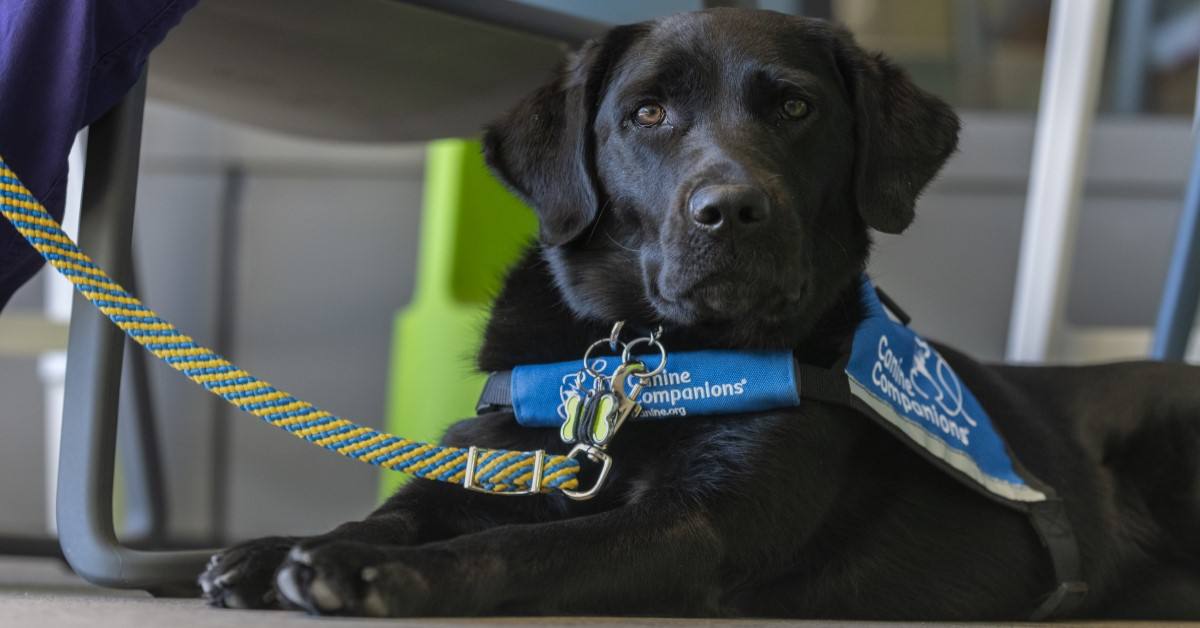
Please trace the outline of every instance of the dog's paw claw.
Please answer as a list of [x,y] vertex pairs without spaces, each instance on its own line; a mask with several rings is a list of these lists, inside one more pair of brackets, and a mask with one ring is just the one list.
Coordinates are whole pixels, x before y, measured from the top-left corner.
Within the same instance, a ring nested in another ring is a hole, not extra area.
[[274,572],[283,561],[289,548],[294,544],[293,540],[274,537],[244,543],[217,554],[210,559],[205,570],[198,578],[204,599],[212,606],[227,608],[271,608],[277,606],[277,599],[274,593]]
[[299,568],[292,565],[285,565],[280,568],[275,577],[275,589],[279,595],[288,602],[299,607],[303,607],[303,598],[297,572]]
[[344,605],[341,597],[330,585],[324,578],[317,576],[310,584],[308,590],[308,595],[319,610],[324,613],[336,612],[342,609]]
[[222,606],[226,608],[237,609],[245,609],[250,608],[236,591],[226,591],[222,597]]
[[303,545],[297,544],[290,549],[287,556],[288,561],[306,565],[311,564],[311,557],[309,551]]
[[287,560],[276,576],[275,588],[286,603],[315,615],[350,615],[379,617],[412,615],[421,612],[429,596],[429,584],[416,570],[396,562],[393,555],[376,547],[354,543],[344,542],[303,549],[295,548],[289,552]]

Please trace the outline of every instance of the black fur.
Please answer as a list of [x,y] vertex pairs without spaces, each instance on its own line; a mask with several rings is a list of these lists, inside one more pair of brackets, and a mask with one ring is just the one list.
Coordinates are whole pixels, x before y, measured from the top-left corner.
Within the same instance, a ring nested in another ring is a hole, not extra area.
[[[831,364],[845,348],[861,313],[854,288],[871,246],[868,228],[898,233],[912,221],[916,197],[956,147],[958,122],[952,111],[881,56],[863,53],[848,34],[824,23],[765,12],[714,9],[621,28],[586,46],[557,78],[488,129],[484,150],[496,174],[538,211],[541,239],[512,270],[494,307],[478,365],[485,370],[576,358],[618,318],[643,327],[663,323],[669,349],[787,347],[809,362]],[[239,607],[299,606],[316,614],[391,615],[584,614],[908,619],[1023,620],[1054,584],[1048,558],[1025,517],[981,497],[934,467],[864,417],[842,407],[809,402],[802,407],[742,416],[641,422],[623,428],[610,450],[616,461],[612,480],[595,501],[573,502],[561,496],[510,498],[483,495],[428,481],[413,481],[369,517],[315,538],[254,540],[219,554],[200,579],[212,604]],[[1090,593],[1080,617],[1200,618],[1200,372],[1193,367],[1146,363],[1073,368],[988,367],[942,347],[1031,471],[1060,490],[1081,545]],[[506,412],[461,421],[444,436],[447,444],[563,451],[555,431],[520,428]],[[695,191],[707,186],[742,186],[768,198],[768,212],[751,221],[727,204],[717,225],[698,222],[688,207]],[[665,106],[664,122],[644,129],[634,117],[647,102]],[[804,99],[809,114],[794,120],[779,113],[784,100]]]

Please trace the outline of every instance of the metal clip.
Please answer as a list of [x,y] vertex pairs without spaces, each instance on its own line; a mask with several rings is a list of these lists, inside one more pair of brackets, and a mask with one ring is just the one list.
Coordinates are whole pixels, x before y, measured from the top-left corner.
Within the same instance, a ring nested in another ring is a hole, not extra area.
[[[613,376],[611,387],[612,392],[618,403],[616,410],[617,416],[612,432],[616,432],[628,418],[637,416],[641,410],[641,405],[636,401],[644,386],[645,378],[639,376],[645,371],[645,366],[639,362],[623,364],[617,368]],[[636,383],[630,391],[626,392],[625,387],[629,376],[636,377]]]
[[499,492],[486,489],[475,482],[475,474],[478,450],[477,446],[469,446],[467,454],[467,459],[462,486],[466,489],[487,494],[509,496],[533,495],[541,492],[546,451],[538,449],[534,453],[534,466],[529,488],[512,491]]
[[609,346],[611,351],[616,352],[621,344],[620,337],[621,332],[625,323],[624,321],[617,321],[613,326],[610,332],[610,335],[608,339]]
[[593,486],[585,491],[576,491],[562,488],[562,493],[572,500],[581,501],[593,498],[603,486],[608,476],[612,466],[612,458],[601,449],[580,443],[576,445],[567,456],[568,459],[574,459],[580,453],[584,453],[590,461],[602,464],[599,474]]
[[[594,377],[593,390],[585,393],[577,389],[565,403],[568,415],[559,433],[564,441],[577,443],[566,457],[573,460],[583,453],[591,462],[601,464],[599,475],[591,488],[581,491],[563,489],[561,493],[574,500],[587,500],[595,496],[607,481],[613,460],[604,450],[625,421],[640,414],[642,407],[636,400],[649,380],[665,370],[667,362],[667,351],[659,341],[662,333],[661,326],[652,331],[649,336],[622,343],[618,340],[624,323],[618,321],[612,328],[609,338],[596,341],[586,351],[583,360],[583,368],[576,377],[576,387],[581,389],[585,373]],[[592,351],[606,344],[615,352],[620,347],[621,362],[611,377],[593,370],[589,361]],[[632,357],[632,349],[642,343],[659,352],[660,362],[652,369]],[[628,381],[632,377],[636,382],[629,388]]]

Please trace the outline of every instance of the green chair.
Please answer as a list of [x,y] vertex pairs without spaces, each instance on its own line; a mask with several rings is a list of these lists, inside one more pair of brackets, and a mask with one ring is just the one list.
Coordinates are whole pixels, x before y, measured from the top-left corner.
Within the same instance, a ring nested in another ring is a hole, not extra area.
[[[507,191],[486,169],[478,141],[451,139],[432,142],[428,149],[416,287],[411,304],[397,315],[394,326],[385,430],[414,439],[435,441],[452,422],[474,415],[474,407],[485,378],[474,370],[474,357],[480,342],[488,309],[506,270],[537,231],[534,213]],[[382,496],[389,496],[407,477],[397,473],[385,473],[381,483]]]

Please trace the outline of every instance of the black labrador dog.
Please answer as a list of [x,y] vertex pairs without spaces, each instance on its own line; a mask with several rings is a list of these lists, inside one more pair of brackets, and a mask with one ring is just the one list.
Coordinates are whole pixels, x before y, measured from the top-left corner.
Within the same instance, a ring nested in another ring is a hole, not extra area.
[[[661,323],[670,350],[790,348],[807,363],[834,364],[863,314],[856,287],[871,245],[870,229],[897,234],[912,222],[917,196],[955,150],[959,123],[949,106],[919,88],[887,58],[861,50],[847,32],[823,22],[767,12],[728,9],[690,13],[617,28],[578,51],[558,76],[486,130],[485,154],[496,175],[535,208],[541,222],[538,241],[511,271],[494,307],[477,365],[487,372],[523,364],[575,360],[618,319],[646,329]],[[265,538],[242,544],[215,556],[200,582],[211,604],[229,607],[298,607],[319,615],[396,615],[573,614],[909,619],[1024,619],[1055,584],[1049,558],[1025,516],[981,497],[849,408],[809,402],[800,407],[748,415],[635,422],[622,430],[609,450],[617,464],[598,498],[579,502],[556,495],[500,498],[422,479],[411,482],[370,516],[313,538]],[[1025,368],[983,365],[946,348],[942,352],[979,398],[1032,473],[1058,487],[1079,541],[1089,594],[1074,616],[1200,619],[1200,370],[1186,366],[1144,363],[1076,368]],[[565,451],[557,430],[520,427],[509,413],[490,413],[454,425],[443,438],[446,444]]]

